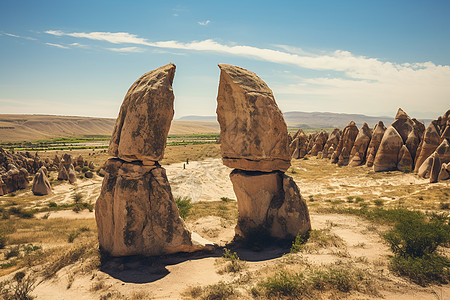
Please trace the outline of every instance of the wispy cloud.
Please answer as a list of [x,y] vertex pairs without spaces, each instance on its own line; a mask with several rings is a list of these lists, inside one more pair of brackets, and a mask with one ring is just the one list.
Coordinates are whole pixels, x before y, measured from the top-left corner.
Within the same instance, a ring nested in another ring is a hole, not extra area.
[[126,52],[133,53],[137,53],[144,52],[145,50],[141,48],[137,47],[125,47],[121,48],[106,48],[111,51],[117,52],[128,53]]
[[[285,45],[277,45],[278,49],[260,48],[246,45],[226,44],[220,43],[210,39],[199,41],[184,42],[176,41],[158,41],[152,42],[136,35],[124,32],[115,33],[107,32],[73,33],[67,33],[60,31],[49,30],[47,33],[58,36],[68,36],[108,42],[115,44],[131,44],[162,49],[166,49],[222,53],[279,64],[288,65],[311,70],[336,72],[333,76],[329,75],[318,78],[291,78],[290,82],[297,82],[293,84],[286,84],[281,88],[273,88],[284,94],[325,96],[329,99],[341,98],[343,103],[347,103],[347,99],[352,99],[353,103],[367,103],[357,99],[371,99],[391,105],[398,105],[391,103],[402,100],[406,103],[415,103],[420,106],[425,98],[442,107],[448,106],[448,98],[450,94],[450,65],[437,65],[432,62],[420,62],[396,63],[354,54],[348,51],[340,50],[329,52],[318,51],[313,53]],[[126,47],[111,51],[125,52],[127,48],[129,52],[137,52],[137,47]]]
[[89,48],[89,46],[87,45],[82,44],[78,43],[72,43],[68,45],[70,46],[82,48]]
[[63,49],[69,49],[71,48],[60,44],[48,43],[46,43],[47,45]]
[[85,38],[93,40],[105,41],[116,44],[125,43],[135,44],[148,45],[147,39],[139,38],[138,39],[137,35],[124,32],[110,33],[112,32],[98,32],[82,33],[84,32],[76,33],[66,33],[62,31],[56,30],[49,30],[44,32],[56,36],[69,36],[79,38]]
[[207,21],[198,22],[199,25],[204,26],[208,25],[211,21],[209,20],[205,20]]
[[21,36],[9,33],[4,32],[0,32],[0,35],[4,35],[6,36],[18,38],[30,40],[37,40],[36,38]]

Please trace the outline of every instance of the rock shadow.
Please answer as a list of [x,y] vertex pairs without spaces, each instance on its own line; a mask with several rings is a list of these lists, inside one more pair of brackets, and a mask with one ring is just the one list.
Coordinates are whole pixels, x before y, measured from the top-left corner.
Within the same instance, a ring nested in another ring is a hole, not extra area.
[[169,270],[166,267],[170,265],[174,265],[191,260],[196,260],[211,257],[219,257],[223,254],[219,248],[211,252],[177,253],[170,255],[148,257],[142,256],[110,257],[104,257],[100,270],[114,278],[126,283],[131,283],[142,284],[154,282],[163,278],[170,274]]

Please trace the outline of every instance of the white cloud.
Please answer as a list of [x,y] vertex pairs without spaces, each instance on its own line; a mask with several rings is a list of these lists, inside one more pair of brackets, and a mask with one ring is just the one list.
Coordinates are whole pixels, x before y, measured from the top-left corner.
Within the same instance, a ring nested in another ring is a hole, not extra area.
[[0,32],[0,35],[3,35],[11,37],[20,38],[30,40],[37,40],[37,39],[30,37],[26,37],[17,35],[4,32]]
[[145,50],[141,48],[137,47],[124,47],[122,48],[107,48],[108,50],[116,52],[120,52],[124,53],[129,52],[139,53],[140,52],[144,52]]
[[199,22],[198,23],[199,25],[204,26],[208,25],[211,21],[209,20],[205,20],[207,21]]
[[[133,34],[123,32],[115,33],[106,32],[72,33],[50,30],[46,33],[58,36],[67,36],[105,41],[116,44],[132,44],[157,48],[194,51],[204,51],[229,54],[243,57],[319,71],[336,72],[334,76],[324,74],[319,78],[297,78],[293,75],[288,82],[297,82],[293,84],[285,83],[281,86],[273,89],[283,95],[289,94],[302,96],[306,95],[330,99],[340,99],[336,103],[347,103],[348,107],[359,108],[361,112],[368,109],[363,104],[370,100],[376,102],[380,106],[384,105],[399,106],[403,102],[405,108],[414,104],[413,109],[419,111],[425,100],[428,106],[447,110],[450,94],[450,65],[437,65],[431,62],[418,62],[396,63],[354,54],[343,50],[336,50],[332,52],[323,52],[311,53],[298,48],[285,45],[276,45],[283,50],[278,50],[242,45],[219,43],[211,39],[200,41],[185,42],[173,41],[160,41],[152,42]],[[117,49],[130,49],[133,53],[133,46]]]
[[62,31],[56,30],[49,30],[44,32],[56,36],[69,36],[79,38],[85,38],[93,40],[105,41],[116,44],[124,43],[139,44],[146,45],[148,44],[146,40],[142,38],[138,38],[137,35],[132,34],[124,32],[110,33],[112,32],[98,32],[82,33],[84,32],[78,33],[66,33]]
[[63,49],[70,49],[69,47],[59,44],[50,43],[46,43],[47,45]]

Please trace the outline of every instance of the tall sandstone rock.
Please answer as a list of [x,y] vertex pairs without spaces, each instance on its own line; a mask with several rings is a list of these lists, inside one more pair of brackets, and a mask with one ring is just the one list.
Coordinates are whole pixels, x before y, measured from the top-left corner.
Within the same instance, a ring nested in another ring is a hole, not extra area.
[[[284,174],[290,164],[289,141],[287,128],[282,115],[268,86],[256,74],[240,67],[223,64],[218,64],[221,71],[217,103],[217,114],[221,130],[221,147],[224,164],[235,169],[230,176],[238,202],[239,216],[236,230],[236,238],[249,239],[256,237],[282,239],[292,239],[298,234],[306,234],[311,228],[309,214],[306,203],[292,178]],[[294,148],[294,157],[298,155],[298,145],[294,145],[297,149],[297,154]],[[300,137],[301,133],[294,137],[294,141]]]
[[367,123],[364,123],[359,132],[356,138],[350,154],[350,160],[349,165],[352,166],[358,166],[364,163],[365,162],[367,150],[372,137],[372,132]]
[[376,154],[373,166],[375,172],[396,170],[399,157],[399,152],[403,145],[403,141],[401,136],[393,126],[389,126],[384,134],[377,153]]
[[221,151],[224,164],[229,167],[250,171],[262,171],[269,172],[278,170],[284,172],[290,167],[289,139],[286,125],[281,112],[276,104],[272,91],[257,75],[242,68],[225,64],[218,64],[221,71],[217,103],[217,115],[221,130]]
[[436,121],[432,121],[429,125],[425,131],[421,145],[417,151],[415,163],[415,167],[414,171],[417,172],[423,163],[436,149],[440,143],[440,136],[436,127]]
[[381,143],[381,141],[386,130],[386,126],[385,128],[383,121],[379,121],[376,125],[373,131],[372,137],[367,150],[367,155],[366,166],[371,167],[373,166],[373,163],[375,159],[376,154]]
[[[325,144],[322,151],[322,158],[327,158],[328,160],[331,156],[334,150],[337,146],[339,143],[339,142],[341,135],[341,130],[337,128],[334,128],[334,129],[330,135],[329,135],[328,139]],[[331,152],[330,150],[331,148]]]
[[354,121],[350,121],[348,125],[343,129],[342,135],[338,145],[332,156],[332,163],[337,163],[339,166],[348,165],[350,157],[350,153],[353,147],[354,143],[359,131]]
[[52,193],[52,191],[50,183],[48,179],[48,175],[47,170],[45,167],[41,167],[37,173],[36,174],[33,181],[32,187],[32,191],[34,195],[47,195]]
[[131,87],[123,102],[110,143],[109,153],[115,157],[107,161],[104,166],[105,174],[100,195],[97,201],[95,213],[100,247],[113,256],[144,255],[149,256],[209,249],[205,244],[193,240],[194,235],[189,232],[180,216],[172,195],[165,171],[157,162],[163,158],[164,149],[173,113],[173,104],[174,98],[172,87],[175,70],[175,64],[169,64],[142,75]]

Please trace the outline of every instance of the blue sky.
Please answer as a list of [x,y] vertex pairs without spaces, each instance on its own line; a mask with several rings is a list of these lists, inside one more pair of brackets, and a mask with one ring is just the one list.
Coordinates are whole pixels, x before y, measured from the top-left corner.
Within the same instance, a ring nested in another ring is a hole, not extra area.
[[177,65],[174,85],[176,118],[187,115],[214,115],[219,77],[218,63],[229,63],[249,69],[262,78],[271,87],[281,111],[318,111],[360,113],[375,116],[393,116],[400,106],[411,116],[419,118],[435,118],[450,108],[450,1],[362,1],[113,1],[42,1],[0,0],[0,113],[26,113],[116,117],[125,94],[132,83],[145,72],[171,62]]

